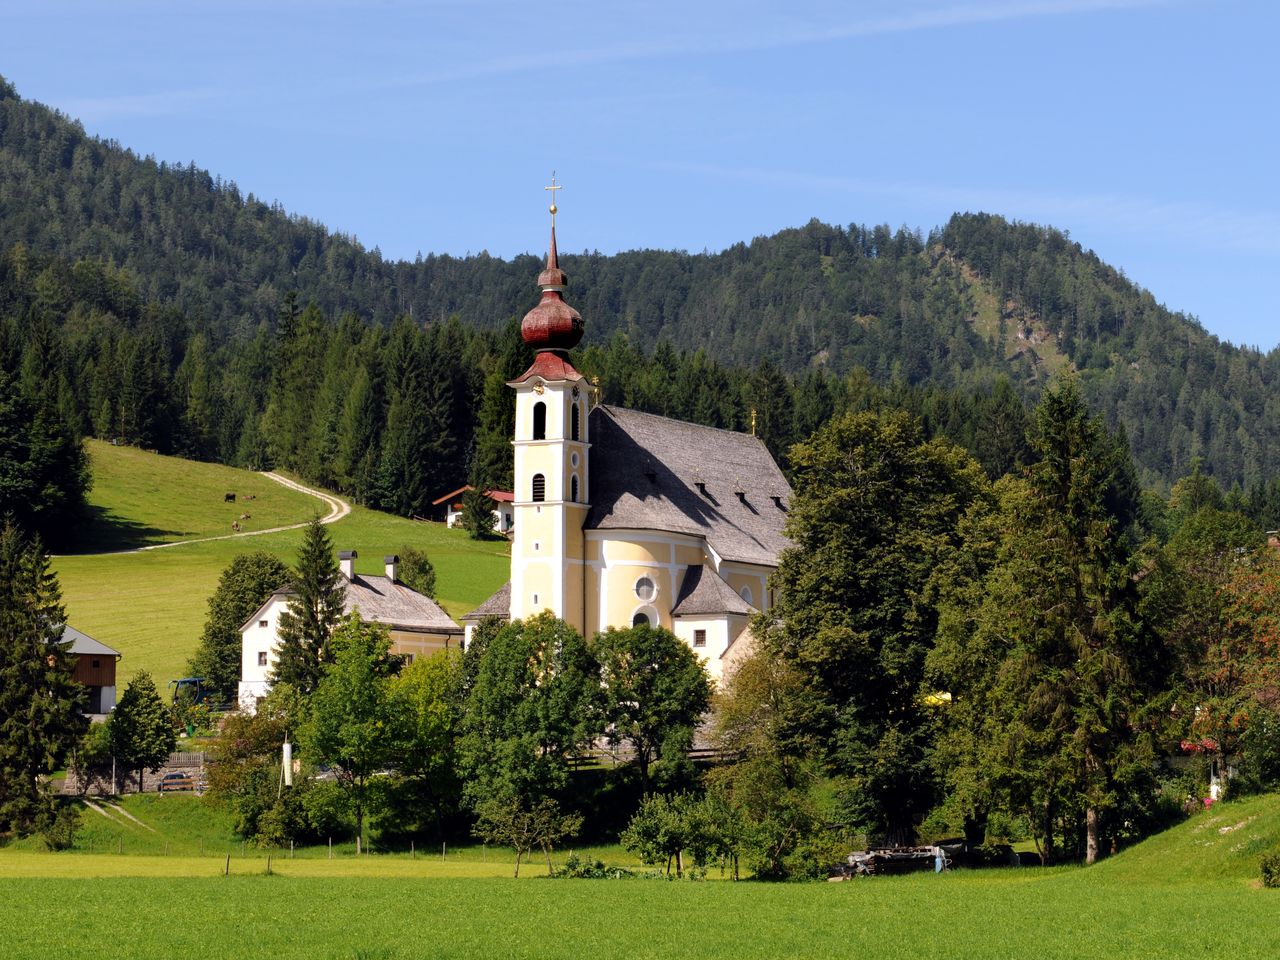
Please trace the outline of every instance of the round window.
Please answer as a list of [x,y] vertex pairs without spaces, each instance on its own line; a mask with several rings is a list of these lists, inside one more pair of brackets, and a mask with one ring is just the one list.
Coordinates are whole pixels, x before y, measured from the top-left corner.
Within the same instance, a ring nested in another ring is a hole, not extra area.
[[572,468],[577,468],[579,465],[579,456],[577,452],[572,452],[570,460]]
[[637,580],[635,587],[635,594],[642,600],[647,602],[653,600],[656,594],[656,586],[651,578],[644,576]]

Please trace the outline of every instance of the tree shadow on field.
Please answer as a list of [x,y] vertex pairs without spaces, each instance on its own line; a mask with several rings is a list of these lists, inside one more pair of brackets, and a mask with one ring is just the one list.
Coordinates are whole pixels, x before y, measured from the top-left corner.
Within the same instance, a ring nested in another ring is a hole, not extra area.
[[163,530],[121,516],[100,505],[88,505],[77,522],[73,524],[57,545],[59,552],[64,555],[82,555],[129,550],[179,539],[183,536],[183,531]]

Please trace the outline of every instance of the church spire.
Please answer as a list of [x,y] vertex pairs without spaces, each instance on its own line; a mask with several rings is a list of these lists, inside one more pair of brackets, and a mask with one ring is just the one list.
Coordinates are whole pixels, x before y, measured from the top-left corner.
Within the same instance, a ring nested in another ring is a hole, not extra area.
[[567,275],[559,268],[555,228],[555,216],[559,209],[554,200],[556,191],[562,189],[553,173],[552,184],[544,189],[552,191],[552,202],[548,208],[552,219],[550,240],[545,269],[538,275],[537,282],[542,292],[541,300],[523,319],[521,326],[522,337],[527,344],[539,352],[548,351],[561,355],[576,345],[582,338],[584,325],[580,314],[564,301],[563,293],[567,285]]

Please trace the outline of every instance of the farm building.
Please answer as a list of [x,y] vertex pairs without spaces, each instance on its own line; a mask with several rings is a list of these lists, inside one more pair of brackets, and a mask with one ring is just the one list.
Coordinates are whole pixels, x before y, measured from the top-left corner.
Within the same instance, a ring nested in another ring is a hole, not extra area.
[[[438,498],[432,502],[435,518],[442,520],[451,528],[462,526],[463,506],[463,494],[475,489],[472,485],[465,485]],[[485,490],[484,495],[492,502],[494,517],[494,528],[498,533],[506,534],[512,531],[514,524],[514,495],[511,491]]]
[[97,640],[70,626],[64,626],[63,642],[71,641],[68,652],[74,660],[72,678],[86,688],[88,695],[85,713],[91,716],[104,716],[112,711],[116,703],[116,677],[117,663],[122,654]]

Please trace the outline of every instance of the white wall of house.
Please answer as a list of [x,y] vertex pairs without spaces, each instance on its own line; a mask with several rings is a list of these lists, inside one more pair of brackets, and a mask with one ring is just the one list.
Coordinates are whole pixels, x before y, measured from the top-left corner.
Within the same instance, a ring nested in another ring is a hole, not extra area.
[[[493,511],[495,530],[501,533],[509,533],[514,527],[514,506],[510,503],[503,502],[496,505]],[[462,510],[460,506],[456,508],[450,507],[446,516],[446,525],[451,528],[459,528],[463,525]]]
[[242,630],[242,656],[241,679],[238,692],[238,701],[242,709],[252,712],[260,698],[265,696],[270,686],[269,677],[275,666],[277,654],[277,629],[280,616],[287,607],[287,597],[273,597]]

